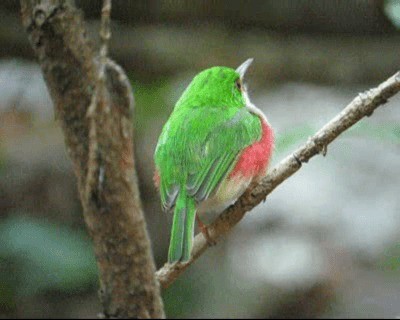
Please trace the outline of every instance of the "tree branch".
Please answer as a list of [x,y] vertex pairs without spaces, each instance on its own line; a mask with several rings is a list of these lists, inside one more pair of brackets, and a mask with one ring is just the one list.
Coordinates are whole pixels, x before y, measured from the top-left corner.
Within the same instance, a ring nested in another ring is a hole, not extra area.
[[155,268],[139,195],[133,152],[131,112],[133,105],[133,97],[129,81],[121,68],[112,61],[107,59],[108,27],[111,2],[106,0],[102,12],[103,20],[101,32],[102,49],[98,60],[85,35],[85,31],[80,13],[66,0],[21,0],[22,21],[39,62],[65,136],[65,140],[69,154],[73,162],[86,224],[93,241],[100,279],[100,297],[103,307],[104,317],[121,318],[161,318],[165,316],[160,295],[159,284],[155,277]]
[[[274,189],[300,169],[303,163],[307,163],[309,159],[318,154],[326,155],[328,145],[342,133],[364,117],[372,115],[376,108],[386,103],[388,99],[400,91],[400,73],[398,72],[377,87],[360,94],[341,112],[314,135],[301,147],[297,149],[294,153],[284,159],[267,174],[258,185],[250,186],[242,196],[237,200],[235,204],[226,209],[211,225],[208,229],[210,237],[216,241],[231,230],[244,216],[246,212],[252,209],[265,199]],[[161,269],[157,271],[156,275],[161,285],[165,288],[175,281],[179,276],[185,270],[209,247],[208,242],[201,233],[195,237],[193,250],[191,259],[186,263],[165,264]]]

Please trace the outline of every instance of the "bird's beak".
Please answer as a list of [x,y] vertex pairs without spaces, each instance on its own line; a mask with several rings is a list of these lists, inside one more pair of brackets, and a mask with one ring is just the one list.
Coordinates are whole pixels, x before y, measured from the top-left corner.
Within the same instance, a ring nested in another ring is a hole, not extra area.
[[244,76],[249,66],[250,66],[254,59],[253,58],[249,58],[239,66],[236,70],[239,74],[241,79],[243,79]]

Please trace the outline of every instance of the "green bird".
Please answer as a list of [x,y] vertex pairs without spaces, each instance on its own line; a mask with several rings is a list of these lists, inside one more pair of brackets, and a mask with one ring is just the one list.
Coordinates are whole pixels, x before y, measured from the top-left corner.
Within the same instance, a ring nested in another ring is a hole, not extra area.
[[196,75],[176,104],[160,135],[154,156],[155,166],[155,183],[159,190],[163,209],[167,211],[173,211],[173,219],[168,258],[169,264],[178,261],[185,262],[190,259],[193,242],[195,222],[196,218],[202,231],[208,237],[207,230],[202,221],[209,214],[220,213],[240,196],[252,182],[257,182],[265,175],[274,145],[273,131],[265,116],[249,99],[243,80],[246,70],[254,59],[249,59],[236,69],[220,66],[209,68]]

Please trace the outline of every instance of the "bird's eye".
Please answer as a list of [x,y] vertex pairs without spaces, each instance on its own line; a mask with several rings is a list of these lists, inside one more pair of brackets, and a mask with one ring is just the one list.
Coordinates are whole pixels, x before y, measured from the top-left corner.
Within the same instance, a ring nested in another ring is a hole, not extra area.
[[242,84],[240,79],[237,79],[235,82],[236,89],[237,88],[240,92],[242,89]]

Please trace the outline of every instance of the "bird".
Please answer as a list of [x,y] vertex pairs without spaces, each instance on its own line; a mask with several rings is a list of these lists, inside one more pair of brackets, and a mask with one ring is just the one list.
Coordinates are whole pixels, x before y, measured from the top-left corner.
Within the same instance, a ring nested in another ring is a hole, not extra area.
[[193,245],[195,220],[208,240],[207,225],[203,222],[208,217],[217,215],[237,200],[252,183],[257,183],[266,173],[274,149],[274,132],[264,113],[251,102],[244,81],[245,73],[254,60],[250,57],[236,69],[224,66],[215,66],[204,70],[197,74],[186,88],[176,103],[167,121],[161,131],[154,153],[154,181],[159,192],[163,211],[173,212],[172,225],[168,254],[168,263],[180,262],[184,263],[190,260]]

